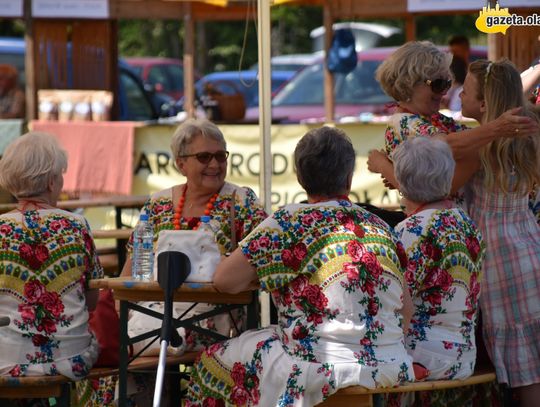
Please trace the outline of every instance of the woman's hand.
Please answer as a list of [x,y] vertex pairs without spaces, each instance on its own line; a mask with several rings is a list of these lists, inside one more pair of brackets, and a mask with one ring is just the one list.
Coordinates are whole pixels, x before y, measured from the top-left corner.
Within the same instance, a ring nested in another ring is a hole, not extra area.
[[520,114],[522,109],[520,106],[509,110],[504,113],[495,120],[493,121],[494,129],[498,132],[498,136],[505,137],[527,136],[531,134],[538,133],[540,130],[538,123],[531,118]]
[[385,153],[379,150],[370,150],[368,154],[368,158],[367,162],[368,170],[372,172],[381,174],[385,168],[388,164],[392,165],[391,161],[390,161]]

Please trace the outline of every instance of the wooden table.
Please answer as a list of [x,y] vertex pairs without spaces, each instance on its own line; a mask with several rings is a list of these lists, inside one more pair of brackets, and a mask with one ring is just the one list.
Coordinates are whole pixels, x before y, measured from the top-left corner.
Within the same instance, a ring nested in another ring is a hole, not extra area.
[[[157,282],[140,282],[127,277],[95,279],[90,281],[90,288],[108,288],[113,290],[115,299],[120,301],[120,346],[119,385],[119,403],[121,407],[126,405],[127,377],[128,364],[131,362],[128,357],[128,350],[130,345],[145,339],[159,336],[160,328],[132,338],[128,336],[128,314],[129,310],[140,312],[162,319],[163,315],[136,303],[140,301],[164,301],[164,292]],[[211,283],[184,283],[174,294],[174,302],[181,302],[216,304],[214,310],[187,318],[173,319],[173,324],[176,329],[182,327],[195,330],[200,333],[207,335],[219,341],[227,338],[215,332],[207,330],[195,324],[201,320],[247,306],[247,322],[249,330],[258,326],[258,306],[256,292],[251,291],[234,294],[219,293]]]

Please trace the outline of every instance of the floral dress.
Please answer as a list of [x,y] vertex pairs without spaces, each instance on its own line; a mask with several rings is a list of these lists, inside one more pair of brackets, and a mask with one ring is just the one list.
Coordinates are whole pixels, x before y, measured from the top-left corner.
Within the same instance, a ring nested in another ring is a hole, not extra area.
[[[212,209],[211,216],[214,224],[219,224],[220,230],[216,232],[216,242],[222,255],[232,251],[231,241],[230,212],[233,192],[236,191],[235,216],[236,241],[240,241],[261,222],[265,219],[267,215],[253,191],[248,188],[242,188],[226,182],[221,189]],[[149,215],[148,223],[154,227],[154,246],[157,247],[159,233],[164,230],[174,230],[173,222],[175,210],[172,200],[172,187],[152,195],[141,210]],[[202,323],[204,328],[216,331],[228,337],[232,329],[239,331],[244,330],[243,325],[244,319],[241,312],[232,312],[235,317],[234,321],[226,314],[213,317],[206,320]],[[183,328],[178,331],[184,339],[185,350],[201,349],[212,343],[212,339],[192,331],[185,332]],[[186,230],[194,229],[201,220],[197,217],[192,218],[180,218],[181,229]],[[173,317],[177,317],[187,311],[191,304],[187,303],[174,303]],[[189,312],[189,315],[198,314],[213,309],[215,305],[198,304],[196,308]],[[149,331],[151,326],[143,329],[129,327],[131,336]],[[150,308],[162,307],[162,303],[143,303]],[[127,250],[131,255],[133,235],[127,245]],[[161,323],[156,328],[160,327]]]
[[83,217],[57,209],[41,209],[7,213],[0,216],[0,315],[10,317],[10,325],[0,329],[0,374],[14,376],[63,375],[77,381],[86,375],[98,357],[98,342],[88,329],[88,315],[85,299],[85,293],[89,280],[103,277],[103,271],[98,259],[87,222]]
[[396,231],[407,253],[408,263],[405,275],[414,305],[414,312],[406,339],[407,348],[414,361],[423,365],[430,371],[429,380],[465,379],[473,373],[476,359],[475,327],[478,298],[480,291],[481,269],[485,248],[481,235],[468,215],[460,208],[449,209],[426,209],[409,217],[396,226]]
[[[231,232],[229,220],[233,192],[236,192],[235,205],[235,225],[237,242],[243,238],[268,216],[253,191],[246,187],[240,187],[226,182],[221,189],[213,207],[211,214],[212,219],[219,223],[220,229],[216,234],[216,240],[220,250],[224,254],[231,251]],[[154,230],[154,244],[156,248],[160,232],[164,230],[174,230],[174,218],[175,210],[172,197],[172,187],[153,194],[141,209],[149,215],[149,222]],[[114,404],[117,376],[110,376],[87,381],[77,386],[78,400],[78,405],[87,407],[92,406],[98,407]],[[232,312],[234,320],[228,315],[219,315],[205,320],[200,323],[202,327],[229,336],[231,329],[243,330],[244,316],[242,312]],[[129,403],[143,405],[148,402],[149,393],[152,389],[153,383],[149,383],[148,378],[143,375],[131,375],[128,384]],[[177,349],[169,347],[168,352],[173,353],[179,353],[188,350],[200,349],[213,342],[209,337],[181,328],[177,329],[183,340],[182,346]],[[131,337],[161,327],[161,321],[154,318],[152,324],[146,318],[144,327],[135,322],[140,314],[134,312],[128,324],[128,332]],[[199,224],[200,218],[181,218],[181,230],[193,230]],[[184,312],[192,305],[188,303],[174,303],[173,317],[177,317]],[[198,304],[195,308],[187,313],[185,317],[204,312],[215,306],[204,304]],[[163,311],[163,302],[145,302],[140,305],[159,311]],[[134,344],[134,351],[137,352],[154,338]],[[128,253],[132,252],[132,236],[127,245]]]
[[314,406],[341,387],[360,385],[371,388],[393,386],[413,379],[412,360],[405,350],[400,312],[404,284],[402,262],[406,261],[405,253],[387,224],[374,215],[347,201],[334,201],[323,204],[292,204],[279,209],[239,244],[245,257],[256,270],[262,289],[269,292],[277,309],[278,325],[246,332],[239,337],[209,347],[202,352],[194,366],[188,391],[188,406],[231,405],[242,406]]

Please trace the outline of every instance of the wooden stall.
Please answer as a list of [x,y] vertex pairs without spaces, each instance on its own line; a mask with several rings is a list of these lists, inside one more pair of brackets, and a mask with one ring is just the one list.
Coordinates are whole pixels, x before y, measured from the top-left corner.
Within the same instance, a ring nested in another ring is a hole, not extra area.
[[[250,6],[255,7],[256,1],[240,0],[108,0],[109,13],[106,19],[64,18],[36,18],[32,16],[30,0],[24,0],[24,9],[27,31],[26,35],[27,51],[27,105],[28,119],[37,118],[37,90],[42,89],[99,89],[117,92],[117,20],[122,19],[177,19],[185,22],[184,54],[186,107],[189,114],[193,115],[194,87],[194,46],[195,42],[194,25],[196,21],[213,21],[244,20]],[[342,19],[395,18],[405,19],[406,40],[413,40],[416,36],[415,16],[419,14],[408,12],[407,0],[380,0],[376,2],[368,0],[263,0],[258,4],[306,6],[319,6],[324,8],[324,26],[330,28],[334,21]],[[505,34],[489,34],[489,58],[509,57],[520,69],[525,69],[538,53],[538,37],[540,33],[540,26],[512,27]],[[325,76],[326,108],[327,122],[333,121],[332,76],[328,71]],[[438,14],[477,13],[474,9],[462,10],[425,10],[422,14]],[[532,6],[511,9],[512,13],[527,16],[533,10]],[[72,58],[73,71],[68,84],[68,73],[67,69],[68,47]],[[326,46],[329,47],[331,40],[331,30],[326,29]],[[113,108],[113,119],[117,110],[116,104]]]

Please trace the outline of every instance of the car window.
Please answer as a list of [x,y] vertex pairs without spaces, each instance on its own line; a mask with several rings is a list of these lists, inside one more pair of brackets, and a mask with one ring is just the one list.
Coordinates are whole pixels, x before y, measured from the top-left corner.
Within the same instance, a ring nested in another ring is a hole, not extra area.
[[144,93],[144,91],[138,83],[127,72],[120,70],[120,78],[121,84],[125,93],[125,99],[127,106],[127,110],[129,117],[127,117],[123,120],[132,120],[136,121],[141,120],[151,120],[155,118],[154,113],[150,104]]
[[276,96],[273,101],[273,104],[277,106],[288,105],[298,105],[321,104],[323,103],[324,94],[323,87],[323,64],[316,64],[306,68],[288,83],[284,87]]
[[[334,74],[334,90],[336,103],[341,104],[375,104],[386,103],[392,100],[382,90],[375,78],[375,72],[381,61],[360,61],[355,69],[351,72],[347,74]],[[324,72],[322,63],[311,66],[305,69],[297,76],[290,81],[276,96],[273,101],[273,106],[300,105],[312,105],[323,104],[324,97],[323,74]]]
[[157,65],[151,68],[149,72],[148,78],[148,82],[154,85],[158,83],[162,84],[165,91],[183,91],[183,69],[181,66],[168,64],[166,65]]
[[8,64],[13,66],[17,69],[18,75],[18,85],[21,89],[25,87],[25,60],[24,49],[23,52],[19,54],[13,53],[0,53],[0,64]]

